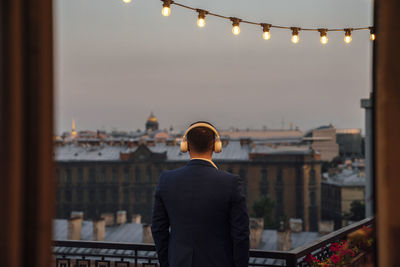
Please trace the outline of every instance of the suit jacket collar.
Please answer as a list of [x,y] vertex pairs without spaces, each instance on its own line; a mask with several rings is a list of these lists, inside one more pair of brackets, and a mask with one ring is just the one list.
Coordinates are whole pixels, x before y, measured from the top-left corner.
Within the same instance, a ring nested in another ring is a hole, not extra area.
[[192,159],[188,162],[187,166],[200,165],[206,166],[218,169],[216,166],[215,166],[210,162],[206,160],[200,159]]

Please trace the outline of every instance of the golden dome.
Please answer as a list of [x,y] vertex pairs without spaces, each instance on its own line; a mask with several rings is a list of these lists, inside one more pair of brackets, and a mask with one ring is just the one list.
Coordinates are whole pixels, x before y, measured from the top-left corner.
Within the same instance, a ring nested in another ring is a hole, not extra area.
[[157,118],[155,117],[153,113],[152,112],[150,116],[149,116],[147,121],[150,122],[158,122]]

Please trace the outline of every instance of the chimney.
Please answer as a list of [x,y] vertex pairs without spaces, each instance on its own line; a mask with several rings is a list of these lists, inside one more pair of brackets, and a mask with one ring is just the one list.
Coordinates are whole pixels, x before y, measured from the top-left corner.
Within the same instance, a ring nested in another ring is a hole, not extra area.
[[334,221],[320,221],[318,226],[319,233],[320,235],[324,235],[330,233],[334,231]]
[[303,232],[302,231],[302,226],[303,224],[302,219],[296,218],[291,218],[289,221],[290,230],[295,233]]
[[113,213],[102,213],[101,216],[105,221],[105,226],[113,226],[115,224],[114,215]]
[[142,237],[142,243],[154,243],[151,230],[151,225],[149,224],[143,224],[142,228],[143,232]]
[[83,221],[84,213],[81,211],[71,211],[71,215],[70,218],[73,218],[78,217],[82,219]]
[[128,147],[131,148],[135,147],[135,144],[133,139],[129,139],[128,142]]
[[141,224],[141,215],[139,214],[133,214],[132,217],[132,223],[137,224]]
[[93,241],[104,241],[105,231],[105,220],[102,218],[98,219],[93,220]]
[[262,239],[262,234],[264,227],[264,219],[262,218],[250,218],[250,247],[251,249],[255,249],[259,247],[261,243]]
[[120,225],[125,224],[127,221],[126,211],[122,210],[118,211],[117,212],[117,224]]
[[291,232],[289,227],[282,221],[280,223],[280,227],[277,231],[277,250],[280,251],[289,251],[291,248]]
[[71,218],[68,221],[68,230],[67,239],[70,240],[81,240],[81,234],[83,218],[81,217],[76,216]]
[[252,142],[251,138],[247,137],[244,137],[240,139],[240,144],[241,146],[248,145],[252,144]]

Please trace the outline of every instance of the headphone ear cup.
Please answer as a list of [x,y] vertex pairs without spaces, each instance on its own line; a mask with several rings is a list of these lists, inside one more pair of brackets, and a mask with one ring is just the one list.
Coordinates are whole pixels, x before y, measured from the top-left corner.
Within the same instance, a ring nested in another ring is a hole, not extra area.
[[220,140],[216,140],[218,141],[215,141],[214,148],[214,152],[217,153],[221,152],[222,150],[222,142]]
[[188,144],[186,140],[183,140],[180,144],[180,151],[184,153],[188,151]]

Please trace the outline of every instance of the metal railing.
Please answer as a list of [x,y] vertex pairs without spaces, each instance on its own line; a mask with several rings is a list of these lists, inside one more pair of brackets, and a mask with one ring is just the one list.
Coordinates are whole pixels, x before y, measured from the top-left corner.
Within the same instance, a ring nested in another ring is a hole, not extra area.
[[[98,267],[159,267],[154,245],[150,244],[141,244],[119,243],[88,241],[66,241],[53,241],[53,253],[55,257],[55,267],[89,267],[93,266]],[[368,218],[361,221],[345,227],[324,236],[304,246],[288,251],[272,251],[250,250],[249,255],[250,255],[249,266],[286,266],[290,267],[303,266],[309,266],[304,260],[306,255],[311,254],[321,260],[331,255],[329,248],[330,244],[346,238],[348,234],[357,230],[365,226],[370,226],[374,224],[374,218]]]

